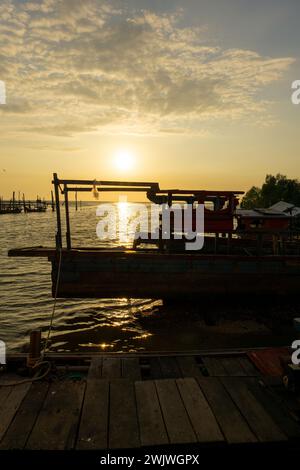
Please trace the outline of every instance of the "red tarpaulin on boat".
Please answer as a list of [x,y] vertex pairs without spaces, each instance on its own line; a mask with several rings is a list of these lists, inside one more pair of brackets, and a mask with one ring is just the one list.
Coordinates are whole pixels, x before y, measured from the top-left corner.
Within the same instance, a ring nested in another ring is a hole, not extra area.
[[260,371],[263,375],[272,376],[281,376],[285,373],[282,364],[282,359],[283,359],[290,355],[289,348],[271,348],[262,350],[252,351],[247,354],[249,358],[255,365]]

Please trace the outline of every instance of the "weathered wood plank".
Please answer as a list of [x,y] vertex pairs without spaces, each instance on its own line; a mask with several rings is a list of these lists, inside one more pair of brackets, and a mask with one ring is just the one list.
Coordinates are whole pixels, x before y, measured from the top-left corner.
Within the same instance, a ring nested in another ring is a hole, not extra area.
[[3,437],[15,415],[19,407],[27,393],[30,388],[31,383],[27,383],[11,387],[1,387],[1,391],[0,414],[0,442]]
[[267,387],[262,388],[262,386],[258,383],[256,379],[252,378],[248,378],[247,381],[248,388],[255,397],[262,405],[267,413],[269,414],[279,427],[289,439],[300,439],[300,426],[299,422],[293,419],[291,415],[282,402],[279,397],[275,396]]
[[224,441],[224,438],[214,415],[211,409],[198,384],[194,378],[187,378],[183,379],[177,379],[177,384],[183,401],[199,443],[218,442]]
[[85,387],[85,382],[65,381],[51,384],[48,393],[30,436],[26,445],[26,449],[57,450],[71,449],[74,447],[80,413],[82,405]]
[[0,414],[2,410],[2,409],[4,406],[7,399],[13,388],[14,387],[6,386],[4,387],[0,387]]
[[228,376],[246,376],[246,373],[241,364],[238,357],[225,357],[219,359],[222,365],[227,373]]
[[177,363],[181,372],[182,377],[187,377],[202,376],[200,369],[196,361],[195,357],[191,356],[178,356],[177,359]]
[[97,379],[102,377],[102,372],[103,358],[100,356],[95,356],[93,357],[92,357],[88,373],[88,379]]
[[173,357],[169,357],[165,356],[167,357],[160,357],[159,360],[161,368],[162,376],[164,378],[176,378],[181,377],[181,372],[179,368],[175,358]]
[[228,375],[227,372],[218,358],[202,356],[201,358],[210,376],[224,376]]
[[110,357],[103,357],[102,370],[102,377],[104,378],[111,379],[120,378],[121,376],[121,360],[120,358]]
[[133,357],[135,358],[126,358],[122,359],[121,363],[122,369],[122,377],[135,381],[141,380],[141,371],[138,357]]
[[135,383],[136,396],[141,442],[142,446],[165,445],[169,442],[164,422],[161,411],[156,389],[154,381],[140,381]]
[[33,427],[39,412],[42,406],[49,388],[49,384],[46,382],[36,382],[31,385],[24,399],[20,405],[13,420],[0,444],[0,449],[23,449]]
[[201,378],[200,376],[197,380],[215,416],[228,443],[245,443],[256,442],[258,441],[245,420],[218,378],[214,377]]
[[159,380],[155,381],[157,391],[163,415],[169,438],[171,444],[181,444],[198,442],[185,408],[175,381],[171,379],[166,379],[164,380]]
[[260,403],[256,400],[254,396],[249,390],[245,381],[242,379],[230,377],[220,379],[236,404],[259,440],[263,442],[285,441],[287,439],[283,432],[279,428],[270,416],[264,409]]
[[83,405],[76,448],[81,450],[102,449],[106,449],[108,445],[108,421],[109,399],[109,380],[101,379],[88,378],[86,390]]
[[109,420],[109,448],[119,449],[124,448],[135,448],[140,446],[138,423],[137,414],[135,394],[135,390],[133,382],[127,379],[111,380],[110,387],[110,397]]

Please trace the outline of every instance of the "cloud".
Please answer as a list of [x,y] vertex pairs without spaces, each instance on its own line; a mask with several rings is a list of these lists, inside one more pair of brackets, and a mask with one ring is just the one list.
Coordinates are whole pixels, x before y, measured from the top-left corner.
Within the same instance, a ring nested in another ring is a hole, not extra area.
[[0,78],[7,83],[7,98],[10,102],[5,109],[0,109],[1,120],[6,119],[10,114],[15,116],[14,126],[20,131],[65,136],[83,132],[164,134],[167,129],[169,133],[205,133],[205,127],[219,119],[244,120],[253,123],[260,121],[273,122],[269,103],[259,98],[261,92],[270,84],[280,79],[295,59],[287,57],[264,57],[255,51],[236,49],[225,50],[218,46],[208,44],[205,29],[184,27],[180,23],[180,11],[157,16],[154,12],[121,10],[116,4],[94,0],[54,0],[30,1],[2,0],[0,7],[0,39],[3,44],[1,53]]

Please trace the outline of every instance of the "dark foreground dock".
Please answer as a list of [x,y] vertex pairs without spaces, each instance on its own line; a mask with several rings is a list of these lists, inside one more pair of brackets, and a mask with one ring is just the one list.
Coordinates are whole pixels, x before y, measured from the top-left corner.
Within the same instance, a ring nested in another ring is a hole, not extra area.
[[16,367],[17,359],[9,361],[8,370],[0,379],[0,449],[80,449],[88,450],[149,448],[154,449],[165,447],[173,450],[177,445],[210,446],[262,446],[273,444],[297,448],[300,443],[300,405],[299,396],[285,389],[278,375],[278,364],[269,362],[264,374],[264,362],[253,354],[241,352],[234,354],[145,355],[90,355],[64,356],[52,354],[47,357],[55,366],[46,378],[36,382],[13,386],[3,386],[4,383],[20,380],[15,372],[8,372]]

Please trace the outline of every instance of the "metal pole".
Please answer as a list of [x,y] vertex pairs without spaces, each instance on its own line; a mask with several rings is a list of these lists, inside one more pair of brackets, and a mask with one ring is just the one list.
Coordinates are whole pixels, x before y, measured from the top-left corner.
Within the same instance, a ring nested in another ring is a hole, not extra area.
[[69,210],[68,193],[68,189],[66,183],[64,186],[65,210],[66,218],[66,235],[67,249],[71,249],[71,242],[70,223]]
[[62,248],[62,242],[61,221],[60,207],[59,194],[59,181],[56,173],[54,173],[53,176],[53,180],[55,196],[56,211],[57,221],[56,245],[57,250],[58,249]]

